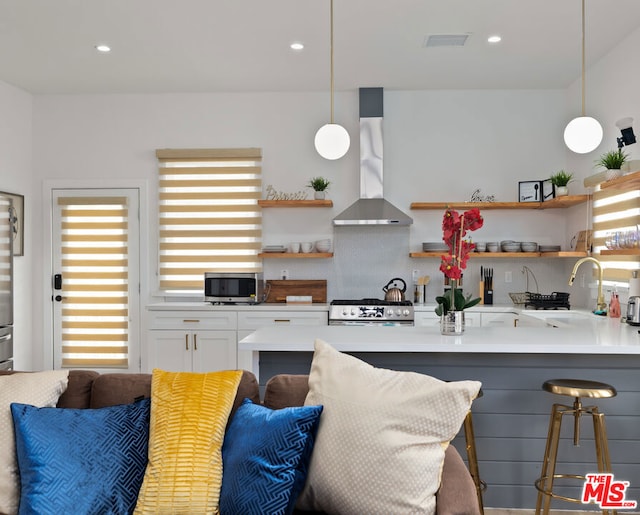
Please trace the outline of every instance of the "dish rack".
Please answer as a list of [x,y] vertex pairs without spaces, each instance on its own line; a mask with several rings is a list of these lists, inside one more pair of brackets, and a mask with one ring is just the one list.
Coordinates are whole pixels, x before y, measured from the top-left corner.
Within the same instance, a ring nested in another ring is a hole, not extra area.
[[536,292],[539,292],[539,288],[537,280],[534,274],[527,266],[522,266],[522,273],[526,275],[526,292],[519,292],[509,293],[509,295],[515,305],[520,306],[526,306],[526,304],[529,299],[529,276],[530,274],[536,286]]
[[537,293],[533,293],[527,292],[527,299],[525,302],[525,307],[533,307],[536,309],[554,309],[563,308],[570,309],[569,297],[569,293],[563,292],[553,292],[549,295],[545,295]]

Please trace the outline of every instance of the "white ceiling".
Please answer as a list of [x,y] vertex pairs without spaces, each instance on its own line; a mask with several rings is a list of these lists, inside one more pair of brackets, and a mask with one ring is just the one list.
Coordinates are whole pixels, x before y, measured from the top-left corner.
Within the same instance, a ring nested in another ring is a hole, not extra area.
[[[330,71],[329,0],[0,0],[0,80],[33,93],[143,93],[241,91],[328,91]],[[334,0],[335,90],[351,90],[366,86],[382,86],[388,89],[471,89],[564,88],[580,77],[581,5],[579,0]],[[640,0],[586,0],[587,63],[597,61],[640,25]],[[466,46],[457,48],[424,48],[425,38],[430,34],[470,34]],[[108,55],[98,54],[93,47],[98,43],[108,43],[114,50]],[[485,38],[495,32],[503,36],[503,43],[489,46]],[[307,47],[297,54],[288,48],[292,41],[302,41]]]

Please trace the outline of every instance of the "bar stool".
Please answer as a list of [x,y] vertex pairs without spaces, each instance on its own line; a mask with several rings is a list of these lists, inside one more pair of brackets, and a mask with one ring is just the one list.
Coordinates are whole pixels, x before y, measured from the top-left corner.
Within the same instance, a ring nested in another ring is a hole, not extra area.
[[[475,485],[478,500],[479,508],[481,515],[484,515],[483,504],[483,492],[487,486],[485,482],[480,479],[479,469],[475,442],[475,438],[473,426],[472,414],[471,409],[466,416],[463,425],[465,437],[466,449],[469,470]],[[481,388],[476,398],[476,399],[484,396]]]
[[[554,479],[565,478],[585,480],[586,476],[571,474],[556,474],[556,462],[563,415],[574,415],[573,446],[579,446],[580,430],[580,419],[582,415],[591,415],[594,427],[594,435],[596,456],[598,472],[611,472],[611,467],[604,416],[596,406],[582,407],[581,398],[608,398],[616,396],[617,392],[613,386],[600,382],[575,379],[552,379],[544,382],[542,389],[550,393],[574,397],[573,407],[555,403],[552,409],[541,475],[534,483],[538,493],[535,514],[549,514],[551,499],[555,498],[570,502],[581,503],[580,499],[570,498],[553,492]],[[602,510],[603,514],[616,513],[616,511]]]

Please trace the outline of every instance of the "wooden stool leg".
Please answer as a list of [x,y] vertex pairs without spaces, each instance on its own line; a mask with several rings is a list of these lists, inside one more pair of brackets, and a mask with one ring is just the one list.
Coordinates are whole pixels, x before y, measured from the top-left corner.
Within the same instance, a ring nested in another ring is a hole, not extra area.
[[555,473],[556,462],[559,443],[562,420],[564,406],[555,403],[552,408],[546,445],[541,474],[537,484],[538,492],[535,515],[542,513],[548,515],[550,509],[551,495],[544,493],[553,491],[553,477]]
[[475,484],[479,507],[481,515],[484,515],[482,491],[483,489],[483,484],[480,478],[476,449],[471,410],[466,415],[464,422],[464,426],[466,449],[469,468],[471,475]]

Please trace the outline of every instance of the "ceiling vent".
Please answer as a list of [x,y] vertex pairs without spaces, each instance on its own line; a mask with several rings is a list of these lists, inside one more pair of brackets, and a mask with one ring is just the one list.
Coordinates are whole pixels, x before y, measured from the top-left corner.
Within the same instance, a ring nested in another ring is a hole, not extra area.
[[430,35],[425,38],[425,42],[424,46],[428,48],[431,47],[460,47],[465,45],[467,40],[469,36],[468,34],[444,34],[440,35]]

